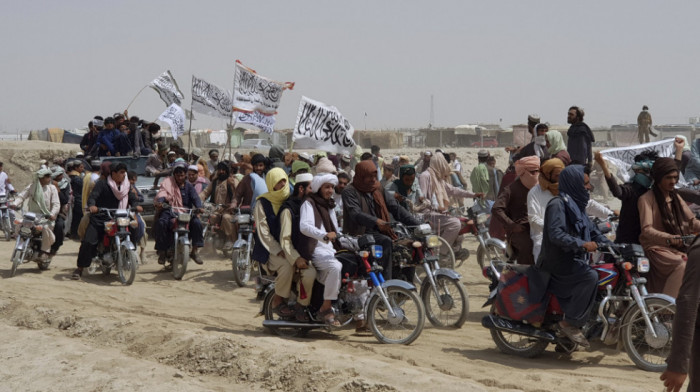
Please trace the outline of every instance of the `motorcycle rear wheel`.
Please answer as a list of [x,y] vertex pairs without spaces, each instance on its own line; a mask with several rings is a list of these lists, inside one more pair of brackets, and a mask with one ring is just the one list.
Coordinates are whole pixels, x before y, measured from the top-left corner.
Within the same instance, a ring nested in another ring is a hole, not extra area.
[[177,256],[173,257],[172,266],[172,271],[174,279],[178,280],[182,279],[186,271],[187,265],[190,255],[190,250],[189,245],[180,243],[176,245],[177,247]]
[[368,305],[366,318],[368,326],[378,341],[387,344],[410,344],[420,336],[425,324],[425,310],[423,303],[415,292],[401,287],[391,286],[384,289],[396,316],[392,318],[385,306],[384,302],[379,295],[372,296]]
[[239,287],[245,287],[249,280],[251,275],[252,265],[247,245],[241,247],[233,250],[231,257],[234,280]]
[[[549,344],[549,342],[528,336],[511,333],[496,329],[491,329],[490,332],[493,340],[501,352],[525,358],[531,358],[539,355],[544,352]],[[495,314],[495,309],[492,304],[491,314]]]
[[[275,290],[269,290],[264,298],[263,305],[263,314],[266,320],[285,320],[275,313],[272,309],[272,301],[275,295]],[[279,336],[284,337],[291,337],[304,336],[309,333],[307,329],[294,328],[272,327],[266,327],[271,331]]]
[[130,249],[122,248],[121,253],[121,259],[117,266],[119,279],[123,285],[131,285],[135,278],[138,260],[136,252]]
[[450,278],[446,276],[437,276],[435,278],[438,294],[443,303],[441,306],[429,280],[425,279],[421,288],[421,298],[425,308],[426,316],[432,325],[443,328],[460,328],[466,320],[469,311],[468,296],[464,287],[459,280]]
[[665,360],[669,355],[671,347],[671,337],[673,320],[676,312],[675,304],[660,298],[646,298],[645,303],[657,337],[656,339],[649,333],[640,308],[636,306],[628,312],[622,323],[621,336],[626,353],[639,369],[652,372],[663,372],[667,366]]
[[485,265],[489,265],[490,261],[495,260],[506,261],[505,253],[492,245],[488,245],[484,247],[480,244],[477,250],[477,261],[481,269],[483,269]]

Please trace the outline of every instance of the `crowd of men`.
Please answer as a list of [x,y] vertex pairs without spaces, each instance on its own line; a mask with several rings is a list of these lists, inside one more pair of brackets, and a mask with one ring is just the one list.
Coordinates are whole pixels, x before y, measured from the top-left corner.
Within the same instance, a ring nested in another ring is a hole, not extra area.
[[[355,236],[370,232],[385,251],[380,261],[387,279],[409,277],[391,265],[392,242],[396,237],[390,222],[398,221],[411,226],[427,221],[454,251],[458,260],[469,256],[459,240],[460,222],[449,209],[463,205],[466,198],[476,198],[492,211],[491,234],[508,241],[514,261],[531,266],[531,291],[543,294],[548,291],[556,295],[566,315],[560,324],[562,332],[581,345],[589,345],[580,329],[592,309],[598,277],[590,267],[588,254],[607,241],[589,217],[619,216],[616,242],[641,244],[651,262],[649,290],[679,298],[679,312],[697,312],[697,290],[684,278],[689,248],[682,238],[700,230],[700,224],[687,203],[700,204],[700,139],[693,149],[682,135],[674,139],[675,157],[664,158],[649,150],[636,155],[631,182],[619,185],[599,153],[593,154],[594,135],[584,121],[584,110],[573,105],[568,112],[567,146],[560,131],[552,130],[535,115],[527,116],[531,140],[527,145],[505,148],[511,154],[507,171],[496,169],[496,159],[485,150],[480,151],[467,183],[462,172],[462,164],[453,153],[425,151],[415,163],[406,156],[383,157],[378,146],[357,154],[293,153],[273,145],[268,155],[235,153],[221,160],[218,149],[209,150],[206,158],[199,148],[188,152],[176,144],[166,147],[158,137],[159,126],[122,113],[104,119],[96,115],[80,145],[83,152],[52,167],[41,165],[32,184],[16,195],[15,206],[27,201],[27,209],[50,216],[53,229],[42,232],[42,257],[52,257],[62,245],[64,233],[82,240],[73,279],[79,279],[91,262],[104,229],[104,217],[97,213],[99,208],[136,208],[143,199],[135,187],[135,173],[127,173],[125,164],[105,162],[92,168],[84,157],[147,155],[147,175],[164,178],[154,202],[157,211],[153,231],[159,264],[165,264],[172,242],[171,229],[174,208],[201,209],[204,201],[216,206],[215,215],[227,240],[223,248],[232,248],[238,232],[233,218],[237,208],[250,207],[256,222],[254,259],[276,276],[274,312],[305,322],[309,296],[298,298],[295,309],[287,305],[296,271],[299,275],[300,292],[311,293],[314,279],[325,285],[320,313],[329,325],[337,325],[331,305],[338,295],[342,275],[357,272],[357,263],[338,255],[340,233]],[[598,163],[611,193],[622,201],[621,211],[611,211],[590,198],[592,164]],[[204,263],[199,251],[204,244],[202,224],[195,215],[189,225],[192,244],[191,258],[198,264]],[[15,192],[0,163],[0,191]],[[650,130],[651,117],[641,113],[640,138]],[[140,219],[134,242],[144,239],[145,225]],[[677,190],[679,174],[683,174],[690,186]],[[674,354],[686,351],[674,341]],[[366,328],[358,319],[358,330]],[[692,336],[684,341],[689,347]]]

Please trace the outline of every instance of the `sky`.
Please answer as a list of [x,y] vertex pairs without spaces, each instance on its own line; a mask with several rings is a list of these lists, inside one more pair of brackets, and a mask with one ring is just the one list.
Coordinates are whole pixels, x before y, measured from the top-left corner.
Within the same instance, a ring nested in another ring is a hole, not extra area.
[[[167,69],[171,71],[185,96],[183,108],[190,108],[192,75],[231,90],[236,59],[270,79],[296,82],[294,90],[284,92],[277,117],[276,129],[294,128],[301,95],[337,107],[356,129],[394,129],[426,127],[430,121],[430,100],[434,99],[434,127],[451,127],[462,124],[499,123],[504,127],[525,122],[528,114],[537,112],[546,123],[565,124],[568,106],[575,105],[585,108],[585,120],[591,127],[634,122],[643,104],[649,106],[655,124],[688,123],[688,117],[700,116],[700,90],[698,82],[700,63],[700,1],[663,2],[640,0],[600,1],[379,1],[375,0],[333,1],[108,1],[104,0],[18,1],[0,0],[0,49],[0,131],[7,133],[52,127],[68,129],[84,127],[95,114],[106,116],[125,109],[141,88]],[[144,89],[131,106],[128,113],[154,121],[166,107],[153,89]],[[193,128],[224,129],[225,121],[196,113]]]

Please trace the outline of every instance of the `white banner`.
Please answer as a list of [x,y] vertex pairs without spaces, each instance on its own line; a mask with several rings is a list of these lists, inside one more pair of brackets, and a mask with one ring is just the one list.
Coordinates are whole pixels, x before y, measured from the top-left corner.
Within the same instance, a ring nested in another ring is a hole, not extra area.
[[193,75],[192,78],[192,110],[207,115],[229,119],[231,118],[232,110],[232,102],[231,93],[220,88],[201,79],[197,78]]
[[166,106],[169,106],[174,103],[181,105],[181,101],[184,100],[184,97],[171,73],[167,70],[157,78],[152,81],[149,86],[159,93],[161,99],[165,102]]
[[333,153],[342,153],[353,154],[355,147],[355,143],[353,139],[354,128],[342,115],[337,108],[325,104],[302,96],[298,110],[298,114],[293,134],[294,147],[300,149],[321,149]]
[[258,112],[245,112],[235,111],[235,121],[237,122],[250,124],[255,126],[259,128],[269,134],[272,134],[274,130],[275,119],[275,115],[268,115]]
[[673,138],[664,140],[627,147],[614,148],[601,151],[601,153],[606,160],[617,167],[617,176],[625,181],[629,181],[631,165],[634,163],[634,157],[643,151],[651,149],[657,151],[659,157],[674,157],[675,150]]
[[176,139],[184,133],[185,129],[185,113],[183,109],[176,104],[173,103],[159,116],[158,120],[168,123],[170,126],[173,138]]
[[248,112],[258,111],[267,114],[276,114],[281,100],[282,92],[286,89],[293,89],[295,83],[274,81],[259,75],[253,70],[243,65],[237,60],[235,66],[235,73],[233,99],[233,104],[234,110]]

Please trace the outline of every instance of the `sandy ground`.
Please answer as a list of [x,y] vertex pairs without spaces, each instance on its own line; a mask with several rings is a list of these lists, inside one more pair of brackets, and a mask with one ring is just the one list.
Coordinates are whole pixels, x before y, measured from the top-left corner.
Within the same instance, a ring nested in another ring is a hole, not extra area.
[[[155,262],[155,254],[149,250],[133,286],[121,286],[115,274],[86,276],[80,281],[71,281],[69,276],[75,266],[78,244],[68,240],[47,271],[40,272],[34,263],[20,266],[16,277],[9,278],[11,243],[0,244],[0,308],[0,342],[3,348],[0,363],[0,390],[153,391],[248,390],[323,391],[422,391],[430,389],[445,391],[654,391],[659,389],[658,374],[638,370],[622,351],[593,345],[595,350],[566,356],[555,353],[552,347],[540,357],[528,360],[501,354],[479,321],[486,311],[480,307],[487,295],[487,284],[472,257],[459,269],[470,298],[470,312],[467,323],[459,330],[444,330],[431,327],[428,322],[420,338],[410,346],[382,345],[372,337],[356,337],[353,330],[342,330],[331,333],[316,331],[303,339],[284,339],[264,331],[253,287],[237,288],[233,280],[229,261],[209,255],[202,267],[191,263],[183,280],[177,282]],[[473,249],[476,241],[469,239],[464,244]]]
[[[594,344],[593,350],[568,356],[555,353],[552,346],[539,358],[526,360],[500,353],[480,321],[486,310],[481,308],[489,289],[472,255],[459,269],[470,298],[470,315],[461,330],[434,329],[428,322],[421,336],[410,346],[382,345],[372,337],[354,336],[354,330],[314,331],[305,339],[280,338],[263,329],[253,285],[240,289],[233,283],[230,262],[215,255],[206,255],[203,267],[190,263],[183,281],[176,281],[156,263],[151,243],[133,285],[123,287],[115,274],[86,276],[80,281],[70,280],[79,244],[68,239],[48,270],[41,272],[34,263],[21,265],[16,276],[9,279],[10,259],[13,243],[0,242],[0,376],[0,390],[17,391],[228,391],[232,390],[337,391],[530,391],[659,391],[658,375],[637,369],[624,352]],[[75,150],[69,146],[28,143],[0,145],[0,157],[16,183],[27,182],[39,159]],[[476,162],[476,149],[456,149],[468,172],[468,162]],[[505,167],[505,154],[501,148],[491,150],[498,155],[499,166]],[[465,244],[475,254],[476,241],[468,238]],[[418,157],[417,150],[408,152],[411,157]]]

